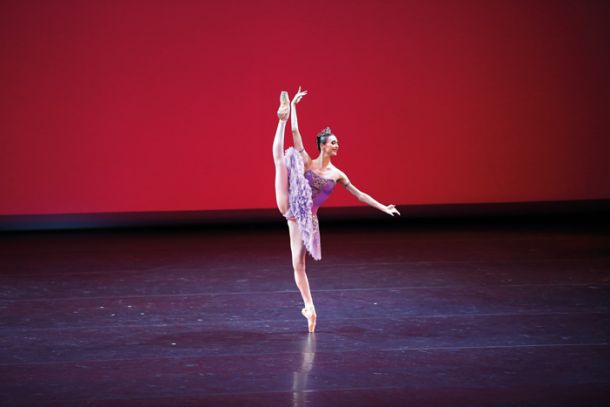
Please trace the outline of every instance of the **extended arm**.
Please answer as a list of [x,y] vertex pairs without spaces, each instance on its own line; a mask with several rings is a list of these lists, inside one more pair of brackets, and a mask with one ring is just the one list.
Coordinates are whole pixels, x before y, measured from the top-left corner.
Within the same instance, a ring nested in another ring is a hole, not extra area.
[[296,106],[299,102],[303,96],[307,95],[307,91],[301,91],[300,86],[297,93],[294,97],[291,104],[291,127],[293,138],[293,144],[295,148],[302,156],[304,160],[305,164],[305,168],[308,168],[311,162],[311,160],[304,147],[301,135],[298,128],[298,120],[296,110]]
[[396,214],[400,215],[400,213],[395,207],[395,205],[384,205],[374,199],[374,198],[358,189],[352,184],[343,172],[339,181],[344,185],[347,190],[355,196],[358,200],[367,204],[375,208],[392,216]]

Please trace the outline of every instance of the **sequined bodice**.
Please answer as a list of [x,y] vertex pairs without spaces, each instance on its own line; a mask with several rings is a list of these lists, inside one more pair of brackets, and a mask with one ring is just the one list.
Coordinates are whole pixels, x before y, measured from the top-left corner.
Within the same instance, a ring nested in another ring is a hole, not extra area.
[[304,175],[312,189],[312,198],[313,204],[312,209],[312,213],[316,214],[318,209],[328,198],[332,192],[336,184],[334,180],[325,178],[317,174],[311,170],[306,170]]

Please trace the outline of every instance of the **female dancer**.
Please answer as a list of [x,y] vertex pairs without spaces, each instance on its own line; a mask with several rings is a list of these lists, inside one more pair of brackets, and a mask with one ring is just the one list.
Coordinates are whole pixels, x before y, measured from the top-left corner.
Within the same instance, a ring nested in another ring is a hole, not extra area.
[[[273,144],[273,153],[276,171],[275,180],[276,199],[278,208],[288,221],[295,281],[301,293],[305,306],[300,313],[308,320],[308,332],[314,332],[317,317],[311,294],[305,269],[306,249],[316,261],[321,259],[319,227],[317,216],[317,209],[329,196],[337,182],[341,183],[344,187],[361,201],[390,215],[400,214],[394,205],[383,205],[351,184],[346,174],[331,163],[331,157],[336,156],[339,144],[337,139],[328,126],[317,135],[318,157],[312,160],[305,150],[299,130],[296,112],[296,106],[307,93],[300,88],[291,103],[287,92],[283,91],[280,96],[280,106],[277,113],[279,120]],[[294,146],[284,151],[284,136],[286,124],[289,114],[291,118],[291,126]]]

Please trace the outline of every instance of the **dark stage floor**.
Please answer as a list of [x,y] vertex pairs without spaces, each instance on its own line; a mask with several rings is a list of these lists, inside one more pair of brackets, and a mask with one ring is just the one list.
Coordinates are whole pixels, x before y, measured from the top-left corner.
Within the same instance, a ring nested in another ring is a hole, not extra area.
[[348,406],[578,406],[601,405],[610,400],[610,235],[607,228],[591,225],[455,224],[450,226],[401,223],[395,225],[347,227],[327,225],[322,218],[323,261],[308,260],[308,272],[319,317],[316,335],[306,333],[306,321],[300,314],[301,301],[292,276],[287,228],[279,221],[279,227],[188,229],[40,232],[14,232],[1,234],[0,315],[1,315],[0,392],[2,406],[173,406],[177,405]]

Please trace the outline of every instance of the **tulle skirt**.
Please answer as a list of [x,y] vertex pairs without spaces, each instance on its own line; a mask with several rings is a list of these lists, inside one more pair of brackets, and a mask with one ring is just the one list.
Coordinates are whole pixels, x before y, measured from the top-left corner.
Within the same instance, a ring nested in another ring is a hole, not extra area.
[[317,216],[312,213],[312,191],[308,181],[304,175],[304,163],[300,154],[293,147],[289,147],[285,153],[285,161],[288,171],[288,178],[289,208],[284,216],[288,219],[295,219],[298,225],[302,239],[306,249],[315,260],[321,260],[321,250],[319,226]]

